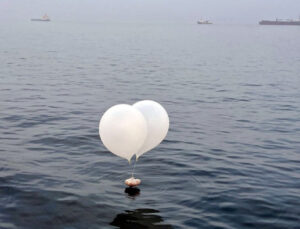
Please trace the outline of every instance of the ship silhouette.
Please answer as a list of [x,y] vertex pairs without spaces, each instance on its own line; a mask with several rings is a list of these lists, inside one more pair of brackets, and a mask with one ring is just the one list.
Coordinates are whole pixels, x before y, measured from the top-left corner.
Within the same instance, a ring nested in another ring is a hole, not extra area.
[[276,19],[275,21],[269,20],[263,20],[258,23],[261,25],[300,25],[300,16],[298,20],[288,19]]
[[49,22],[50,20],[49,16],[46,14],[41,18],[35,19],[34,18],[30,20],[32,21],[36,21]]
[[208,20],[199,19],[201,20],[197,21],[197,24],[214,24]]

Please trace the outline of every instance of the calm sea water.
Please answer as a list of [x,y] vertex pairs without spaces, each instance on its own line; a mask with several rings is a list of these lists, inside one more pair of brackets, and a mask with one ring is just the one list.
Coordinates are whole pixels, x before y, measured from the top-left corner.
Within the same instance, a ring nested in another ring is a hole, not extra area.
[[[300,27],[244,25],[223,25],[201,26],[194,24],[124,24],[54,22],[48,23],[32,22],[1,24],[0,39],[0,229],[23,228],[27,229],[42,228],[68,229],[85,228],[259,228],[267,229],[300,228]],[[103,111],[118,103],[133,103],[144,98],[159,101],[169,113],[171,122],[168,136],[160,146],[142,156],[136,165],[135,175],[142,180],[142,185],[135,191],[125,189],[124,180],[130,176],[132,165],[108,152],[101,143],[98,134],[98,124]]]

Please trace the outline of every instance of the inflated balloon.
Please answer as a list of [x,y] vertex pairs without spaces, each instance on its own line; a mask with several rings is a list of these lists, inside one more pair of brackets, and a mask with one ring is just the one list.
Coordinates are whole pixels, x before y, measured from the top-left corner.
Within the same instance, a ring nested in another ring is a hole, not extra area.
[[102,141],[106,148],[114,154],[118,156],[126,159],[130,162],[131,157],[135,154],[137,154],[144,143],[147,135],[147,124],[145,119],[142,113],[131,105],[124,104],[120,104],[112,107],[105,112],[100,121],[99,127],[99,131],[100,137]]
[[134,104],[133,107],[137,109],[142,113],[146,120],[148,133],[147,131],[147,136],[144,143],[140,149],[136,154],[137,159],[143,154],[148,151],[159,145],[166,136],[169,128],[169,118],[167,113],[165,109],[158,103],[154,101],[148,100],[143,100],[145,101],[141,101]]

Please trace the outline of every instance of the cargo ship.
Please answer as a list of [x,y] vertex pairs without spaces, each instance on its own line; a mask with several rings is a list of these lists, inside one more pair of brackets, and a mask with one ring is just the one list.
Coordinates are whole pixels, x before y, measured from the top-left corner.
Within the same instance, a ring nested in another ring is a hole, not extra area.
[[197,24],[214,24],[208,20],[202,20],[202,19],[198,21]]
[[46,14],[41,18],[35,19],[31,19],[31,21],[36,21],[49,22],[50,20],[49,16]]
[[300,23],[300,17],[298,20],[288,19],[276,19],[275,21],[269,20],[263,20],[258,23],[261,25],[298,25],[299,27]]

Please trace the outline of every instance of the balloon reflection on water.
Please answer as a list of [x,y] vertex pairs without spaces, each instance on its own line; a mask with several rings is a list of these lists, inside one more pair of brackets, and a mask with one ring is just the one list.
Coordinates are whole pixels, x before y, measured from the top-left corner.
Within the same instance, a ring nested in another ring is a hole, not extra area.
[[147,228],[159,229],[163,228],[165,229],[169,229],[173,228],[171,225],[167,224],[163,224],[164,219],[159,215],[158,216],[159,211],[158,210],[150,209],[137,209],[133,210],[127,210],[123,213],[118,214],[110,224],[110,225],[118,227],[123,229],[127,229],[140,228],[140,229]]

